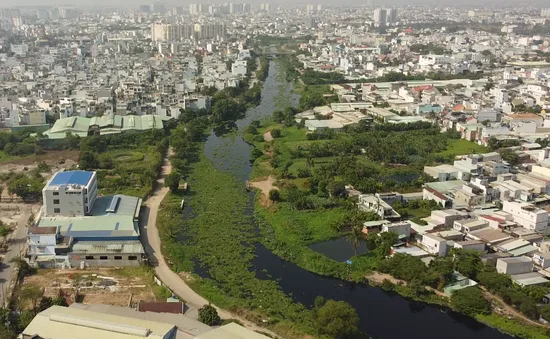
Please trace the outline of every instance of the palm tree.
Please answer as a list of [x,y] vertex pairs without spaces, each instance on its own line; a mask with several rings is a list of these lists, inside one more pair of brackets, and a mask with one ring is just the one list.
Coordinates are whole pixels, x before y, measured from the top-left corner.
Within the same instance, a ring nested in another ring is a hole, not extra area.
[[349,235],[348,234],[348,239],[351,241],[355,257],[357,254],[357,249],[361,242],[365,240],[364,235],[362,231],[362,225],[358,224],[354,224],[351,229],[351,231]]

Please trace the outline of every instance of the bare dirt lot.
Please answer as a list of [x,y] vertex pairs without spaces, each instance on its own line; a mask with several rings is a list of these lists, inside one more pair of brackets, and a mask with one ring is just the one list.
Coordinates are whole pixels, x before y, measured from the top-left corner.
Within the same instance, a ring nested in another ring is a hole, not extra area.
[[63,151],[49,151],[44,154],[11,159],[4,162],[0,160],[0,173],[14,171],[24,171],[26,166],[27,170],[31,170],[37,167],[39,163],[43,161],[48,165],[52,166],[52,170],[57,169],[66,168],[64,169],[70,168],[78,162],[79,156],[79,150],[65,150]]
[[78,290],[78,297],[76,297],[77,302],[89,304],[104,304],[120,306],[128,306],[136,303],[140,301],[154,301],[163,299],[155,296],[155,292],[159,287],[153,282],[151,273],[145,268],[135,268],[105,269],[71,270],[40,269],[37,274],[24,278],[24,284],[34,285],[44,289],[44,295],[53,297],[58,296],[60,290],[70,295],[71,300],[75,301],[75,296],[77,288]]

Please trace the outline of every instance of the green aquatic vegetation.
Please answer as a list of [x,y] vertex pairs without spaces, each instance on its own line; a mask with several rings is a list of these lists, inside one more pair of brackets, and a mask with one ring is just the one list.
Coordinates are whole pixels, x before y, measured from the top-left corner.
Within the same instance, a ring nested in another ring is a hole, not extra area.
[[246,212],[249,197],[242,184],[227,172],[216,170],[213,165],[203,154],[199,161],[191,165],[187,180],[192,188],[190,196],[184,197],[194,216],[186,218],[183,222],[173,218],[181,197],[169,194],[159,213],[159,232],[163,235],[164,251],[176,271],[192,268],[192,262],[198,262],[198,271],[207,271],[209,278],[197,278],[191,285],[200,294],[220,307],[231,309],[244,309],[258,313],[270,324],[290,322],[302,332],[315,333],[315,327],[311,312],[301,304],[294,303],[280,288],[277,281],[257,279],[252,262],[255,255],[254,243],[260,239],[253,218]]

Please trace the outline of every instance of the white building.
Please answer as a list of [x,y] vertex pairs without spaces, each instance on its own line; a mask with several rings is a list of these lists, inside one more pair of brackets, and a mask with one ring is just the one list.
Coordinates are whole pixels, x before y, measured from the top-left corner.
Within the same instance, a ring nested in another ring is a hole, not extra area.
[[540,209],[528,203],[512,201],[504,201],[503,204],[502,210],[512,215],[514,222],[528,229],[545,234],[547,233],[548,226],[549,214],[547,211]]
[[232,68],[231,70],[233,75],[239,76],[245,76],[247,72],[247,61],[245,60],[237,60],[232,64]]
[[10,51],[17,55],[24,56],[26,56],[29,50],[29,49],[28,45],[24,44],[20,44],[16,45],[17,44],[11,44],[10,47]]
[[398,235],[403,235],[407,237],[407,238],[410,237],[411,229],[411,224],[408,222],[399,222],[395,223],[387,224],[382,225],[382,233],[387,232],[392,232]]
[[501,258],[497,259],[496,268],[497,272],[502,274],[513,275],[527,273],[532,272],[533,268],[533,264],[530,258],[523,257],[514,257],[512,258]]
[[439,256],[445,256],[447,253],[447,241],[444,239],[438,236],[430,234],[425,234],[422,236],[422,240],[421,244],[424,250],[425,250],[431,254]]
[[43,216],[84,216],[90,213],[98,193],[96,172],[82,171],[60,171],[53,176],[43,189]]
[[57,237],[59,233],[57,227],[30,227],[27,229],[28,243],[28,254],[30,257],[37,256],[55,255],[55,250],[57,242]]
[[442,55],[438,55],[431,54],[427,55],[421,55],[419,58],[419,62],[417,63],[421,66],[432,66],[438,64],[446,63],[450,62],[450,58],[448,56]]

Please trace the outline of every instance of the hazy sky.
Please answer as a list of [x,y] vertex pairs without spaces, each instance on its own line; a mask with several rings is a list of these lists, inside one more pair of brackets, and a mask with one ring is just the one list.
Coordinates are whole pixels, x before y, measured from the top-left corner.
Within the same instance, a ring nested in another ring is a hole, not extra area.
[[[116,5],[120,6],[137,8],[140,5],[153,4],[155,1],[148,0],[0,0],[0,7],[15,6],[63,5],[81,6],[102,5],[112,7]],[[429,0],[373,0],[373,4],[382,6],[396,4],[415,4],[419,3],[450,4],[470,4],[480,6],[487,4],[514,4],[521,8],[521,4],[541,4],[550,7],[550,0],[522,0],[518,1],[508,0]],[[191,3],[209,3],[216,4],[228,2],[247,2],[256,5],[261,3],[282,4],[290,4],[294,5],[301,4],[323,4],[330,5],[331,3],[339,5],[357,5],[366,4],[367,0],[349,0],[329,1],[299,0],[278,0],[274,1],[262,0],[218,0],[198,1],[190,0],[182,1],[173,0],[162,1],[167,7],[176,6],[185,6]]]

